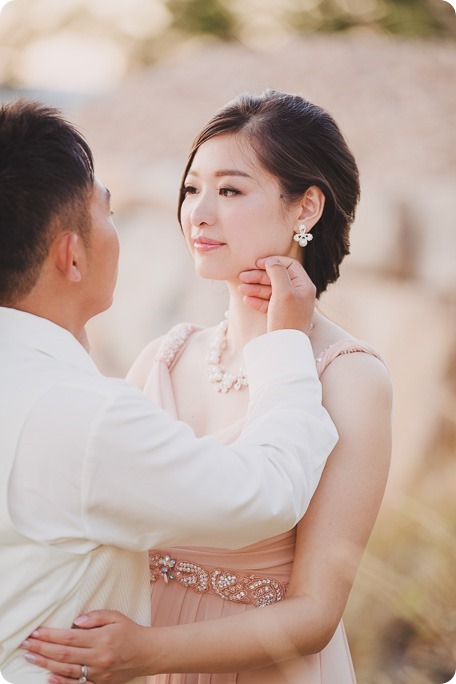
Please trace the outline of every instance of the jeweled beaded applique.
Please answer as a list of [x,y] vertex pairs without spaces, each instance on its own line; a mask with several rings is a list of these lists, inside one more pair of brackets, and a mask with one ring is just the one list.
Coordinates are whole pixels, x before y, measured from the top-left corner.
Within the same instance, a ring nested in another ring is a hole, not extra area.
[[330,347],[331,346],[327,346],[315,359],[315,363],[317,364],[321,363],[322,360],[326,353],[329,351]]
[[181,323],[170,330],[163,340],[158,350],[155,360],[158,361],[163,361],[170,368],[175,357],[178,352],[185,343],[194,329],[192,325],[188,323]]
[[286,590],[286,586],[271,578],[260,578],[253,575],[241,577],[234,572],[219,570],[215,570],[210,573],[211,588],[217,595],[226,600],[248,604],[252,603],[257,607],[263,607],[281,601],[285,596]]
[[152,582],[162,579],[167,583],[171,580],[177,581],[184,586],[200,593],[211,592],[223,599],[237,603],[252,604],[257,607],[263,607],[283,600],[286,594],[287,584],[268,577],[262,578],[254,575],[242,576],[235,572],[219,569],[209,570],[198,564],[191,562],[172,558],[167,554],[154,553],[149,555],[150,578]]
[[[358,344],[353,343],[347,347],[339,350],[337,356],[347,354],[358,352],[364,352],[367,350],[363,346]],[[335,346],[340,343],[335,343],[323,349],[315,359],[315,361],[317,364],[322,362],[327,353]]]

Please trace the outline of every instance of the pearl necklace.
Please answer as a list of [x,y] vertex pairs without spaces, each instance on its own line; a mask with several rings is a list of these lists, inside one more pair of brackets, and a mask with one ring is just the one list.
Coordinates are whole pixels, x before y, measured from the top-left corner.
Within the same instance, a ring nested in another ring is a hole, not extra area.
[[[225,311],[225,319],[216,328],[216,333],[214,339],[211,344],[205,360],[206,370],[210,383],[217,383],[216,390],[219,392],[226,393],[232,388],[238,391],[248,386],[248,379],[245,367],[241,367],[237,375],[227,372],[221,367],[220,362],[223,348],[226,343],[228,325],[229,311]],[[311,322],[310,331],[315,327]]]
[[226,340],[228,327],[228,320],[229,312],[225,312],[225,319],[217,326],[215,337],[211,344],[205,360],[206,370],[210,382],[216,383],[216,391],[226,393],[232,388],[238,391],[248,385],[248,380],[245,367],[241,367],[237,375],[227,372],[221,367],[220,362],[223,348],[226,344]]

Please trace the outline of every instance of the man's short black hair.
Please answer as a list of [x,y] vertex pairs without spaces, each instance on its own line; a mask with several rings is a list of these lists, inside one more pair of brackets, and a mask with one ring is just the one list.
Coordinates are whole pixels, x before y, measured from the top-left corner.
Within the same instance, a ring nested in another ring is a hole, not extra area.
[[59,110],[29,100],[21,100],[0,107],[0,305],[12,305],[30,292],[38,279],[52,240],[59,231],[66,230],[80,234],[85,243],[90,241],[90,200],[93,188],[94,172],[92,153],[86,141],[73,125],[66,121]]

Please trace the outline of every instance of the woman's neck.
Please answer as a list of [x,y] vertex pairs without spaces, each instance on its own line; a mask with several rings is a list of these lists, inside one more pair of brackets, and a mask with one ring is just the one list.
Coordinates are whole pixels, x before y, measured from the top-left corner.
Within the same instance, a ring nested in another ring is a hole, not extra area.
[[265,314],[254,310],[243,302],[243,298],[237,290],[237,286],[228,283],[229,297],[229,322],[227,334],[226,347],[224,351],[224,356],[227,360],[232,359],[241,359],[245,345],[254,338],[265,333],[267,329],[267,320]]
[[[243,353],[244,348],[247,343],[254,338],[266,333],[267,329],[267,319],[266,314],[254,310],[243,302],[243,298],[238,291],[237,284],[227,283],[229,292],[229,322],[227,334],[226,345],[223,351],[224,362],[242,363]],[[313,317],[313,326],[319,327],[322,320],[326,317],[320,312],[317,301]]]

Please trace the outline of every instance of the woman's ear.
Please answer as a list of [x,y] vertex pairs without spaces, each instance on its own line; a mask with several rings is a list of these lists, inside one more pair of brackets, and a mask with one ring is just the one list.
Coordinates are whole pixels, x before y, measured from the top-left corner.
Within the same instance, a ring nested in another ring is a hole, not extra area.
[[317,185],[312,185],[304,194],[299,204],[300,208],[300,213],[297,220],[305,223],[307,231],[311,230],[320,218],[323,212],[325,201],[325,196],[321,189]]
[[81,242],[79,236],[74,233],[62,233],[56,236],[53,247],[54,257],[54,262],[56,267],[67,280],[73,283],[77,283],[81,281],[82,277],[80,266],[80,261],[82,256],[81,251]]

